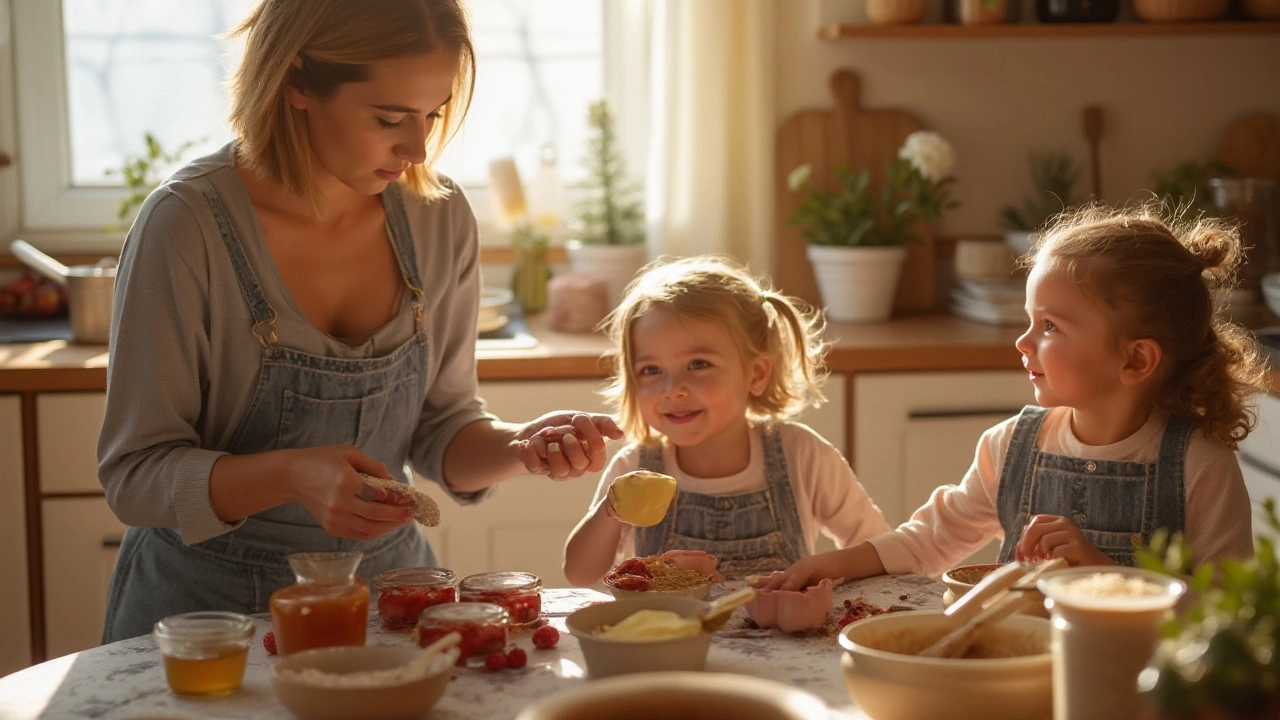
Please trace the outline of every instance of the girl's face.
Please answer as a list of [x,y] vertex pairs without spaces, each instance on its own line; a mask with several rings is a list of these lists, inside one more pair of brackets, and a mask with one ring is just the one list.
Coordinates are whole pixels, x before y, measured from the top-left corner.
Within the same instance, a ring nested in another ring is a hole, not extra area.
[[1085,295],[1084,288],[1051,262],[1040,262],[1031,270],[1027,284],[1026,311],[1030,319],[1029,328],[1015,342],[1034,387],[1037,402],[1044,407],[1067,406],[1080,410],[1105,409],[1117,396],[1123,385],[1120,379],[1126,362],[1115,341],[1110,320],[1095,301]]
[[424,162],[426,138],[439,118],[441,109],[451,96],[453,81],[458,69],[458,59],[455,53],[438,51],[427,54],[402,57],[372,64],[369,80],[341,84],[331,96],[323,99],[304,90],[289,88],[288,100],[293,107],[305,112],[310,144],[318,165],[317,171],[322,188],[330,179],[358,194],[369,195],[380,193],[410,166]]
[[642,416],[649,426],[666,437],[680,449],[706,450],[708,457],[741,449],[747,441],[748,421],[746,415],[749,398],[764,392],[772,363],[764,356],[745,362],[728,334],[715,323],[680,316],[670,310],[656,309],[643,314],[633,322],[630,332],[632,351],[632,369],[635,378],[638,406]]

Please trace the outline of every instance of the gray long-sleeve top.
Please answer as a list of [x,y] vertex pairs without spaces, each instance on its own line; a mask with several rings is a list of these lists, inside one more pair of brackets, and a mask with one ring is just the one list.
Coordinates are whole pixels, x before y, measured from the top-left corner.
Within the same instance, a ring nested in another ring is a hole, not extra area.
[[[111,509],[127,525],[178,528],[186,545],[199,542],[239,527],[219,520],[210,503],[208,485],[213,462],[226,453],[255,393],[263,349],[252,330],[254,322],[234,275],[230,259],[204,194],[218,195],[271,306],[278,311],[277,332],[281,345],[315,355],[350,359],[386,356],[412,337],[414,328],[409,292],[402,293],[402,312],[361,344],[351,346],[311,326],[285,286],[264,241],[252,205],[233,163],[234,145],[230,145],[183,168],[148,197],[124,244],[115,293],[105,418],[98,444],[99,478]],[[407,191],[402,192],[424,291],[424,318],[429,350],[427,376],[421,379],[427,389],[409,459],[414,470],[444,487],[442,469],[445,450],[461,427],[486,416],[478,397],[474,354],[480,275],[476,222],[464,194],[457,188],[445,199],[430,203]],[[469,503],[483,496],[482,492],[453,496]]]

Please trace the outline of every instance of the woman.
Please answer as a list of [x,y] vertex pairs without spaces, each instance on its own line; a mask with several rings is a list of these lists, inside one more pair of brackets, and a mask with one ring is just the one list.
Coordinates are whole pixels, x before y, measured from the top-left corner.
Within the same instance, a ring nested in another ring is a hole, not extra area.
[[[605,438],[622,435],[608,417],[556,412],[520,427],[486,414],[477,395],[474,348],[480,279],[476,222],[462,192],[431,167],[467,110],[474,77],[474,53],[460,0],[264,0],[235,32],[246,36],[245,57],[231,84],[233,143],[179,171],[147,199],[125,242],[117,283],[105,420],[99,443],[100,478],[114,512],[129,526],[112,579],[104,642],[144,634],[165,615],[196,610],[265,611],[271,592],[294,581],[284,556],[295,551],[361,550],[363,578],[394,567],[434,565],[434,557],[404,506],[378,501],[359,473],[408,480],[407,463],[462,502],[477,502],[497,481],[527,471],[564,479],[603,467]],[[535,433],[552,427],[573,432],[560,444]]]

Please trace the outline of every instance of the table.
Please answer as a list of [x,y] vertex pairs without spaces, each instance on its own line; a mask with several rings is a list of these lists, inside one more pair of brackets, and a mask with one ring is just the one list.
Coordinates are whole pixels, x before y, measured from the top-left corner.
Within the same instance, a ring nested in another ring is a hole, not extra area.
[[[260,638],[272,627],[269,615],[255,616],[256,634],[250,652],[241,692],[217,699],[186,699],[170,693],[165,680],[161,654],[149,636],[125,640],[51,660],[0,679],[0,720],[66,719],[77,720],[234,718],[246,720],[290,720],[294,718],[275,697],[268,672],[275,659],[264,651]],[[513,633],[514,643],[528,651],[529,661],[526,669],[495,672],[462,668],[429,717],[437,720],[510,719],[536,699],[588,680],[577,641],[565,631],[564,617],[586,604],[612,599],[603,593],[584,589],[546,589],[543,605],[548,621],[563,632],[558,647],[548,650],[534,650],[527,633]],[[830,720],[866,720],[867,716],[851,702],[845,688],[839,664],[840,651],[835,637],[822,635],[798,637],[771,630],[747,630],[736,615],[712,642],[706,670],[759,676],[799,687],[822,699],[831,710]],[[903,605],[926,610],[941,610],[943,586],[935,580],[915,575],[873,577],[836,587],[835,606],[858,596],[877,606]],[[371,615],[368,645],[407,644],[407,635],[384,632]],[[713,599],[741,585],[726,582],[713,590]]]

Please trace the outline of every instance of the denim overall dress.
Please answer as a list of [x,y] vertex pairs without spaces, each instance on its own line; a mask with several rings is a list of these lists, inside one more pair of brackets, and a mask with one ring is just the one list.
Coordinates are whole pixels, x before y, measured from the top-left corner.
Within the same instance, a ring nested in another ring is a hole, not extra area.
[[1135,548],[1148,543],[1157,528],[1167,528],[1170,533],[1185,530],[1184,468],[1186,453],[1193,426],[1185,420],[1171,416],[1166,423],[1156,462],[1111,461],[1086,459],[1040,452],[1034,445],[1048,409],[1030,406],[1024,408],[1015,426],[999,482],[997,497],[998,516],[1005,533],[998,562],[1012,562],[1022,531],[1032,515],[1049,514],[1070,518],[1081,530],[1085,539],[1118,564],[1133,566]]
[[[253,272],[219,198],[206,195],[255,323],[251,329],[263,346],[261,372],[253,400],[227,451],[236,455],[346,443],[382,462],[401,482],[407,482],[404,468],[426,390],[418,378],[426,377],[427,342],[422,323],[422,294],[413,243],[399,190],[393,186],[382,194],[389,231],[403,277],[411,295],[416,329],[413,338],[385,357],[346,359],[305,354],[282,346],[275,332],[275,314]],[[170,614],[201,610],[220,610],[244,613],[266,613],[270,594],[295,580],[285,557],[292,552],[359,551],[365,553],[357,574],[369,580],[385,569],[435,565],[434,556],[416,525],[409,523],[367,542],[330,536],[301,504],[289,503],[252,515],[236,530],[188,547],[173,528],[131,527],[126,532],[110,587],[104,643],[149,633],[156,621]]]
[[[789,476],[780,433],[774,428],[765,425],[761,430],[766,487],[762,490],[726,496],[714,496],[678,490],[665,516],[656,526],[635,529],[636,554],[641,557],[660,554],[673,549],[699,550],[719,557],[718,570],[727,577],[736,578],[784,569],[805,555],[801,525]],[[662,473],[664,464],[661,446],[645,446],[640,449],[639,465],[641,469]]]

